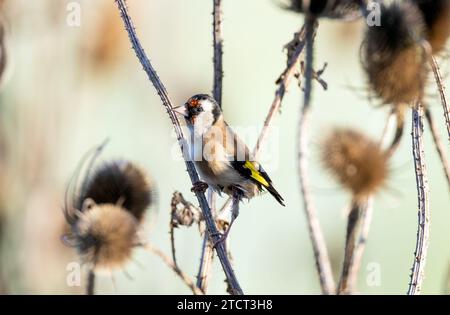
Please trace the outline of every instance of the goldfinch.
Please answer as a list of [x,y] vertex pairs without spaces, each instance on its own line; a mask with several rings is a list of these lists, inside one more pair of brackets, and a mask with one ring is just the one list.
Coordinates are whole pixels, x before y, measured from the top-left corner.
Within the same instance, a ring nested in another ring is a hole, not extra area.
[[203,182],[194,184],[193,189],[203,191],[209,187],[220,193],[224,192],[233,198],[232,215],[230,227],[238,215],[238,203],[243,198],[251,199],[265,188],[280,204],[284,206],[284,200],[274,187],[271,180],[260,164],[252,159],[249,149],[224,120],[221,109],[215,99],[206,94],[199,94],[193,96],[184,104],[172,110],[184,117],[191,134],[190,140],[191,156]]

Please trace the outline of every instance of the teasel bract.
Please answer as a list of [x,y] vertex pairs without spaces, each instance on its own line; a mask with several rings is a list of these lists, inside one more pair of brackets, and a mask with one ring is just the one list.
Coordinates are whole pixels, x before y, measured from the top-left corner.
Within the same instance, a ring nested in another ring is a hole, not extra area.
[[425,24],[418,7],[410,1],[394,1],[389,5],[381,4],[380,26],[368,26],[362,48],[362,62],[367,75],[370,87],[376,96],[380,98],[383,103],[395,105],[410,104],[419,99],[422,95],[426,80],[427,69],[425,53],[422,46],[422,41],[425,37]]
[[95,158],[92,158],[80,187],[73,188],[75,196],[71,202],[66,202],[64,212],[66,219],[70,226],[70,235],[66,236],[67,243],[75,248],[80,256],[82,263],[87,265],[93,272],[106,271],[121,268],[130,258],[135,247],[143,244],[140,234],[145,212],[150,206],[154,198],[153,185],[144,171],[133,163],[125,160],[115,160],[102,163],[98,166],[93,166]]
[[418,7],[423,15],[426,28],[426,38],[431,46],[433,54],[439,54],[444,49],[450,35],[450,0],[412,0]]
[[394,0],[389,5],[380,3],[380,25],[368,26],[361,49],[362,54],[361,59],[368,81],[371,92],[384,104],[390,105],[396,118],[396,131],[387,153],[391,156],[396,150],[403,136],[405,110],[417,101],[422,99],[427,79],[428,68],[427,63],[427,53],[424,48],[426,33],[425,23],[422,15],[416,4],[408,0],[402,1]]
[[318,17],[325,17],[335,19],[345,19],[349,18],[352,19],[360,16],[360,8],[361,6],[360,1],[356,0],[290,0],[285,4],[281,6],[286,9],[291,10],[295,12],[307,14],[311,14]]

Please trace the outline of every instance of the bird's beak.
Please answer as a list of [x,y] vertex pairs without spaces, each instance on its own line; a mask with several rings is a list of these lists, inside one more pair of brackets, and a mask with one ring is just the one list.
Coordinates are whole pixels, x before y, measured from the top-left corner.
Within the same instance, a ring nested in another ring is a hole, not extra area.
[[172,108],[172,111],[181,115],[185,117],[189,116],[188,115],[187,110],[185,105],[180,105],[182,106],[179,106]]

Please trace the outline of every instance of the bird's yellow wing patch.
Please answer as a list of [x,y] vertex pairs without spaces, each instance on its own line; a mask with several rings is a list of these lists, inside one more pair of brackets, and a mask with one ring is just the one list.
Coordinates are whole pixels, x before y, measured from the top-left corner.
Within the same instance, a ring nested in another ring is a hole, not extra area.
[[259,171],[260,170],[257,170],[255,166],[252,162],[248,161],[246,161],[243,167],[251,171],[251,175],[249,176],[251,177],[255,180],[261,184],[266,187],[270,186],[270,185],[267,180],[263,177]]

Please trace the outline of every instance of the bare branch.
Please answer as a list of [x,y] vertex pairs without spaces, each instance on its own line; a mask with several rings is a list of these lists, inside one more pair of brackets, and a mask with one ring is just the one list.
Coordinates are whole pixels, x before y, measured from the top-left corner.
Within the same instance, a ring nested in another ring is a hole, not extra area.
[[266,141],[272,124],[277,113],[279,113],[284,96],[292,80],[298,72],[298,69],[302,53],[305,46],[305,27],[303,26],[299,32],[294,34],[294,39],[285,46],[288,50],[288,62],[287,67],[276,82],[279,86],[275,93],[275,97],[271,105],[265,120],[263,128],[260,133],[257,143],[254,149],[253,155],[258,161],[262,146]]
[[[188,146],[179,122],[177,117],[172,110],[173,106],[166,89],[151,64],[143,49],[137,36],[132,22],[126,8],[125,0],[116,0],[117,5],[124,23],[134,50],[140,62],[159,95],[172,123],[176,133],[177,137],[185,162],[187,170],[193,184],[200,180],[193,163],[188,156]],[[217,254],[219,258],[226,276],[227,280],[232,288],[234,294],[243,294],[234,272],[230,263],[226,252],[225,245],[219,242],[216,248]],[[215,225],[214,219],[204,194],[199,192],[195,192],[204,216],[209,236],[211,240],[215,243],[220,240],[220,236]]]
[[338,288],[338,294],[352,294],[356,291],[357,280],[367,239],[369,232],[373,214],[373,197],[369,196],[366,200],[354,200],[349,214],[346,241],[344,262],[341,276]]
[[197,287],[202,290],[203,293],[206,294],[208,287],[208,281],[210,276],[212,263],[214,256],[214,252],[213,247],[206,234],[205,235],[202,245],[202,251],[199,269],[197,276]]
[[[214,69],[213,92],[214,99],[218,102],[219,105],[222,109],[222,93],[223,89],[222,85],[223,79],[223,56],[222,19],[222,0],[213,0],[213,44],[214,52],[213,63]],[[202,251],[199,269],[197,277],[197,285],[206,295],[208,282],[211,271],[210,269],[214,255],[212,244],[205,235],[202,245]],[[216,214],[215,207],[216,209],[216,201],[215,194],[210,188],[209,193],[209,205],[214,215]],[[227,245],[227,251],[229,251],[229,247]]]
[[88,274],[86,290],[86,295],[94,295],[95,293],[94,289],[95,287],[95,273],[93,269],[90,269]]
[[214,55],[213,59],[214,63],[214,81],[213,94],[214,98],[218,103],[221,108],[222,106],[222,92],[223,70],[223,64],[222,60],[223,50],[222,25],[222,0],[213,0],[213,37]]
[[437,151],[443,167],[444,173],[446,177],[449,189],[450,189],[450,167],[448,159],[445,152],[445,148],[442,142],[436,125],[432,116],[431,112],[427,107],[425,110],[425,116],[427,120],[432,135],[436,150]]
[[445,118],[449,142],[450,140],[450,111],[445,90],[445,85],[444,87],[442,76],[440,72],[439,66],[435,58],[436,57],[430,56],[429,61],[431,65],[440,96],[442,105],[444,110],[444,114]]
[[315,259],[322,291],[323,294],[334,294],[336,290],[326,244],[324,238],[316,212],[311,193],[309,180],[308,167],[308,155],[309,139],[308,135],[311,104],[310,104],[313,63],[312,57],[314,32],[318,25],[316,20],[312,17],[306,15],[306,56],[305,83],[304,100],[298,124],[298,170],[300,186],[304,209],[306,216]]
[[160,257],[166,265],[174,271],[191,290],[195,295],[203,295],[203,293],[195,284],[190,278],[189,276],[185,274],[182,270],[181,271],[172,259],[171,259],[159,249],[150,244],[146,244],[142,246],[146,250]]
[[[211,274],[211,269],[212,263],[214,256],[214,252],[212,244],[205,233],[202,245],[201,255],[199,269],[197,275],[197,285],[206,295],[208,286],[209,278]],[[216,198],[217,195],[212,188],[208,188],[208,203],[210,206],[213,214],[216,221],[216,225],[220,232],[220,227],[217,223]],[[226,246],[227,251],[230,249]]]
[[422,284],[424,277],[424,271],[426,262],[429,236],[430,215],[429,202],[429,193],[426,163],[424,153],[423,128],[423,105],[419,102],[416,107],[412,111],[412,142],[415,170],[418,199],[418,226],[415,253],[409,287],[407,293],[409,295],[415,295],[420,294]]
[[396,127],[393,140],[387,150],[387,155],[388,157],[392,157],[397,150],[400,144],[403,137],[404,131],[405,122],[404,115],[404,108],[401,106],[396,105],[392,110],[392,113],[395,115]]

